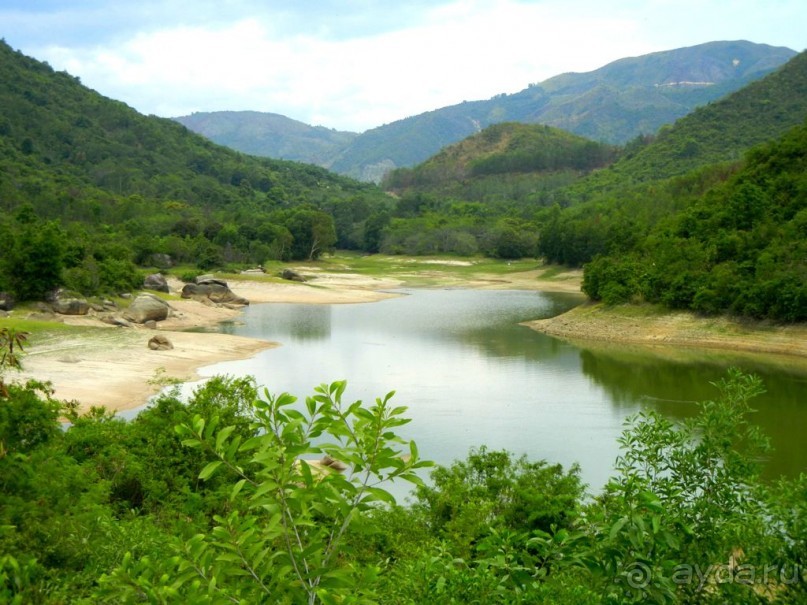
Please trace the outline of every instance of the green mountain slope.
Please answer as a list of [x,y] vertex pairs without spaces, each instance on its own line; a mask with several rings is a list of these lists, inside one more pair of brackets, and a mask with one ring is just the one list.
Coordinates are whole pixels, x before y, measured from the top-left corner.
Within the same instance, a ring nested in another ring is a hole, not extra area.
[[598,257],[586,267],[584,289],[592,298],[613,303],[641,300],[704,313],[730,312],[740,315],[784,321],[807,321],[807,127],[806,123],[787,132],[781,139],[751,151],[743,168],[724,185],[713,188],[683,211],[658,224],[630,252]]
[[[14,274],[34,269],[46,244],[39,235],[46,232],[56,244],[47,250],[53,261],[53,286],[63,283],[80,291],[125,290],[132,277],[131,262],[152,263],[155,258],[207,268],[228,263],[259,263],[271,258],[312,258],[336,244],[346,247],[362,247],[364,221],[389,202],[378,188],[343,177],[316,166],[249,156],[214,144],[172,120],[143,116],[124,104],[99,95],[66,73],[61,73],[0,43],[0,209],[0,239],[15,244],[0,249],[0,290],[24,283],[27,279]],[[122,280],[113,277],[112,264],[129,277]]]
[[511,95],[502,94],[489,99],[461,103],[392,122],[357,135],[310,126],[277,115],[252,112],[221,112],[194,114],[177,120],[214,141],[248,153],[270,157],[308,161],[361,180],[379,182],[390,169],[413,166],[432,156],[443,147],[459,141],[493,124],[510,121],[551,125],[597,141],[623,143],[641,134],[651,134],[697,107],[719,98],[768,73],[795,55],[793,50],[740,41],[736,42],[716,42],[616,61],[592,72],[562,74]]
[[411,117],[367,131],[355,139],[331,165],[333,170],[359,178],[377,174],[386,167],[408,167],[423,161],[445,146],[458,141],[492,124],[508,121],[546,124],[565,129],[585,137],[610,143],[623,143],[641,134],[654,134],[661,126],[685,115],[698,106],[719,98],[766,74],[795,55],[793,50],[740,41],[736,42],[716,42],[616,61],[590,73],[561,75],[511,95],[500,95],[488,100],[467,102]]
[[771,141],[803,122],[807,116],[807,53],[801,53],[776,71],[719,101],[710,104],[679,120],[646,145],[630,145],[621,158],[608,168],[594,173],[574,184],[557,197],[557,201],[568,208],[557,209],[544,227],[540,250],[550,261],[580,266],[600,254],[608,254],[627,251],[655,223],[684,209],[711,187],[730,177],[747,151],[755,145]]
[[191,130],[206,137],[214,142],[252,155],[297,161],[314,164],[327,168],[337,154],[359,135],[355,133],[338,131],[320,126],[311,126],[278,114],[249,111],[222,111],[218,112],[200,112],[174,119]]
[[439,193],[470,201],[486,201],[478,196],[474,192],[494,190],[496,182],[520,175],[523,181],[529,176],[534,188],[540,188],[542,183],[567,183],[589,171],[609,164],[616,156],[616,148],[589,140],[567,132],[547,126],[507,122],[491,126],[478,133],[445,148],[428,160],[410,169],[404,168],[393,170],[384,180],[383,187],[401,194],[413,191]]

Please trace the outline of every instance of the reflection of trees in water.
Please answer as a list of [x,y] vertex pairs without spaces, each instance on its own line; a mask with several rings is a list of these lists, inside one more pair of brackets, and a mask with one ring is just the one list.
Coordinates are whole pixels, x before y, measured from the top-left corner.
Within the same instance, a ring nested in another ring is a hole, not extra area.
[[476,329],[464,332],[461,337],[462,341],[465,345],[472,346],[490,357],[501,358],[521,358],[531,361],[545,361],[556,358],[564,353],[572,358],[577,363],[575,349],[569,345],[557,339],[546,336],[524,326],[512,325]]
[[268,335],[279,340],[312,341],[328,339],[331,335],[332,323],[332,309],[330,305],[274,304],[266,304],[248,309],[249,317],[242,322],[237,322],[230,324],[221,324],[219,330],[224,333],[243,335],[264,338]]
[[767,392],[751,401],[751,407],[757,411],[749,420],[759,425],[772,442],[775,449],[766,474],[772,477],[784,474],[793,476],[807,471],[807,440],[803,440],[803,427],[807,425],[807,371],[803,368],[774,367],[757,358],[725,355],[689,354],[676,359],[664,354],[664,350],[632,348],[581,348],[580,353],[582,370],[586,376],[605,390],[614,406],[623,410],[633,409],[637,403],[673,419],[683,419],[696,413],[697,407],[694,402],[711,400],[718,396],[717,388],[709,384],[725,377],[727,369],[733,366],[761,376]]

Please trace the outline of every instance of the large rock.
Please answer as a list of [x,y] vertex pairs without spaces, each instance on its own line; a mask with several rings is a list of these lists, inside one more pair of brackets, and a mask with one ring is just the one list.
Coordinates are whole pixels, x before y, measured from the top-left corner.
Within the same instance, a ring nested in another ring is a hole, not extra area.
[[102,322],[115,326],[120,327],[124,327],[129,328],[133,327],[131,323],[125,319],[121,317],[113,315],[108,315],[100,318]]
[[132,302],[123,314],[124,318],[135,323],[142,324],[149,320],[160,321],[164,320],[168,317],[170,310],[168,303],[156,296],[148,293],[140,293]]
[[228,304],[246,305],[250,304],[248,300],[235,294],[225,285],[218,283],[205,282],[201,284],[186,284],[183,288],[181,294],[182,298],[196,299],[199,300],[206,299],[219,304],[229,303]]
[[155,274],[151,274],[145,277],[143,287],[145,289],[167,293],[171,292],[165,277],[160,272]]
[[219,285],[225,288],[229,287],[228,286],[227,282],[221,279],[217,278],[212,275],[208,274],[204,274],[196,277],[194,282],[198,285]]
[[155,335],[148,341],[148,345],[149,349],[154,350],[170,350],[174,348],[173,345],[168,338],[163,335]]
[[286,268],[280,273],[280,277],[283,279],[292,281],[303,282],[307,281],[305,277],[293,270],[288,268]]
[[84,299],[68,298],[64,299],[58,298],[51,305],[54,312],[63,315],[85,315],[89,312],[90,306],[88,302]]
[[14,300],[11,294],[6,292],[0,292],[0,310],[5,311],[11,311],[14,306]]

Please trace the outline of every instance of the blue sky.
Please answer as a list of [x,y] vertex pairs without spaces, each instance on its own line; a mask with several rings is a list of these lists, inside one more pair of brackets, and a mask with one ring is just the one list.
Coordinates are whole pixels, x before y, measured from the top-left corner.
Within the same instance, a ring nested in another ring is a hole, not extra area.
[[305,122],[345,130],[359,131],[464,100],[484,99],[500,93],[511,93],[563,72],[592,70],[616,59],[719,40],[747,40],[803,51],[807,45],[807,3],[802,0],[427,0],[384,2],[377,0],[193,0],[0,0],[0,34],[12,47],[81,78],[83,83],[144,113],[169,117],[214,110],[253,110],[280,113]]

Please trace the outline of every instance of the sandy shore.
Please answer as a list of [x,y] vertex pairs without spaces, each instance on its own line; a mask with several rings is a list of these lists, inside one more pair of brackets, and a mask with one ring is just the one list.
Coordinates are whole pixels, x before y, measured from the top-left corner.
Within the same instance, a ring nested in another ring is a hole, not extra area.
[[[46,335],[32,342],[24,359],[24,372],[9,375],[10,379],[34,379],[51,382],[57,399],[79,402],[82,412],[96,405],[117,411],[139,407],[160,390],[167,380],[189,381],[198,378],[197,369],[217,362],[248,358],[279,343],[211,332],[190,332],[186,330],[213,326],[221,322],[236,320],[243,310],[203,304],[197,301],[176,298],[169,301],[172,311],[169,318],[159,323],[156,331],[137,326],[130,328],[111,327],[92,316],[64,317],[62,322],[83,329]],[[227,280],[232,291],[254,303],[276,302],[326,304],[372,302],[398,295],[382,290],[400,287],[401,281],[340,274],[318,276],[307,283],[264,281],[251,279]],[[166,336],[174,346],[172,350],[160,351],[148,349],[148,340],[157,333]],[[183,284],[177,280],[168,280],[173,294],[179,293]]]
[[762,322],[737,321],[724,317],[707,318],[684,312],[656,313],[642,307],[620,307],[612,310],[600,304],[584,304],[556,317],[528,322],[524,324],[542,333],[572,341],[596,341],[616,343],[729,350],[756,353],[794,356],[807,358],[807,327],[803,324],[783,326],[770,325]]
[[[116,411],[140,406],[168,380],[187,381],[197,379],[197,369],[222,361],[248,358],[278,343],[211,332],[187,332],[191,329],[213,326],[220,322],[237,320],[243,310],[176,298],[169,301],[173,311],[168,319],[158,323],[158,329],[110,327],[95,317],[64,318],[65,322],[84,329],[39,336],[28,348],[24,362],[25,372],[8,378],[32,378],[52,382],[56,398],[78,401],[83,411],[97,405]],[[706,319],[683,313],[659,315],[641,308],[609,310],[600,305],[584,304],[558,317],[526,323],[533,329],[572,341],[599,342],[703,348],[782,354],[807,358],[807,326],[777,327],[737,323],[724,318]],[[379,278],[339,272],[330,273],[306,266],[300,270],[309,281],[302,283],[251,277],[239,279],[227,278],[232,291],[253,303],[294,303],[329,304],[373,302],[400,295],[394,290],[409,284],[412,277],[445,287],[496,289],[525,289],[579,294],[581,272],[538,269],[503,275],[476,274],[465,276],[421,270],[394,278]],[[146,344],[156,332],[167,336],[175,348],[165,351],[151,351]],[[177,280],[168,282],[176,295],[183,285]]]

